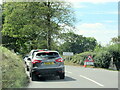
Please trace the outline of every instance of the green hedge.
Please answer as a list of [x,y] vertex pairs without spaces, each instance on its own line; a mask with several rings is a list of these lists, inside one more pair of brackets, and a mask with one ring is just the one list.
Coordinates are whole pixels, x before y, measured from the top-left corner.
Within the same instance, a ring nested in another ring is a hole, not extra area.
[[102,50],[98,52],[97,52],[94,58],[95,64],[94,63],[95,67],[105,68],[109,68],[110,63],[111,59],[111,54],[107,51]]
[[29,81],[27,74],[25,73],[24,64],[23,60],[18,56],[14,53],[13,53],[9,50],[5,48],[0,46],[0,50],[2,51],[2,61],[1,59],[0,63],[2,63],[1,67],[2,65],[2,88],[20,88],[26,86]]
[[70,62],[82,65],[84,65],[84,60],[86,60],[89,55],[93,57],[95,56],[95,53],[91,52],[85,52],[83,53],[77,54],[73,56],[67,57],[66,56],[66,60],[70,61]]
[[111,54],[113,59],[113,63],[114,63],[118,71],[119,69],[120,71],[120,44],[119,43],[117,44],[112,45],[107,48],[110,53]]
[[92,52],[84,52],[79,54],[73,55],[75,56],[66,57],[66,60],[70,61],[70,62],[82,65],[84,64],[84,60],[86,60],[86,59],[90,54],[93,58],[93,59],[95,62],[94,66],[97,67],[103,68],[107,68],[108,69],[110,65],[111,59],[112,57],[113,59],[113,61],[116,66],[117,70],[120,70],[120,44],[115,44],[113,45],[112,45],[105,47],[98,48],[96,49]]

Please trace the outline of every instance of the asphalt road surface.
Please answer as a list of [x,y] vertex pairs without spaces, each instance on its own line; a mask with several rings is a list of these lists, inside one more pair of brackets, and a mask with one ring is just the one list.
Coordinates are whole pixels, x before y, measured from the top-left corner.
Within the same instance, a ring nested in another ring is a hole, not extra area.
[[65,66],[65,73],[66,71],[65,79],[62,80],[58,78],[60,77],[46,77],[41,80],[37,81],[30,81],[30,83],[27,88],[118,88],[118,73],[117,71],[113,71],[102,69],[91,68],[87,68],[76,66]]

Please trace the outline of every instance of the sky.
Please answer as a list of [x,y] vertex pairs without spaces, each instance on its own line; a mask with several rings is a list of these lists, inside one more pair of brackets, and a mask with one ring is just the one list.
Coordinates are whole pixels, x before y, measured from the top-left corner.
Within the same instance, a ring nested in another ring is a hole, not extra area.
[[77,1],[73,0],[66,0],[72,3],[73,9],[75,13],[76,21],[77,19],[75,26],[76,26],[76,30],[75,33],[81,35],[85,36],[86,37],[94,37],[97,41],[100,44],[104,46],[110,43],[111,39],[111,38],[119,36],[118,35],[118,1],[116,0],[75,0]]
[[[74,12],[77,22],[76,20],[75,27],[76,27],[75,32],[77,34],[82,35],[86,37],[94,37],[97,41],[99,43],[104,46],[108,44],[111,40],[111,38],[119,36],[118,35],[118,1],[120,0],[66,0],[64,1],[70,2],[71,2],[71,3],[73,7]],[[2,0],[0,0],[0,3],[2,3]]]
[[2,0],[0,0],[0,4],[2,4]]

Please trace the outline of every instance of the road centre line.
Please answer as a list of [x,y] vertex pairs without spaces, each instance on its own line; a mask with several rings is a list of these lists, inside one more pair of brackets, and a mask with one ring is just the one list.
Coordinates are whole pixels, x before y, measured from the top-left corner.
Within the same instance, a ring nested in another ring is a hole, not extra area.
[[98,85],[102,87],[105,86],[93,80],[82,75],[79,76],[83,78],[84,78],[92,82],[93,82]]

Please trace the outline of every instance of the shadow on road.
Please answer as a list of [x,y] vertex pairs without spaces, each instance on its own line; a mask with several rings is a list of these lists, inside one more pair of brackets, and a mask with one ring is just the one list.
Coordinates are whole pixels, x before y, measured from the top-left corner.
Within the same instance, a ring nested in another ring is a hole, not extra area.
[[40,77],[38,82],[57,82],[70,81],[76,81],[76,79],[66,76],[65,75],[65,79],[60,79],[59,77],[55,77],[51,76],[52,77]]

